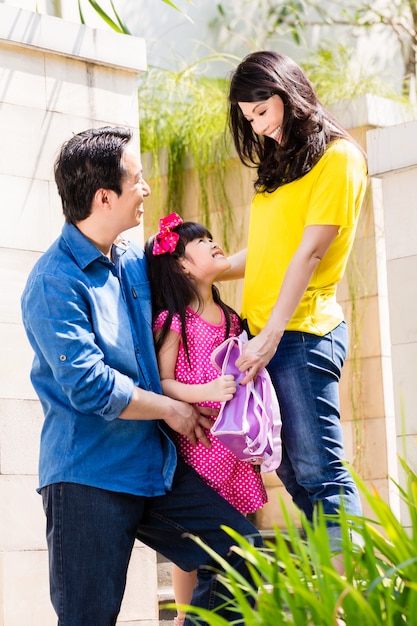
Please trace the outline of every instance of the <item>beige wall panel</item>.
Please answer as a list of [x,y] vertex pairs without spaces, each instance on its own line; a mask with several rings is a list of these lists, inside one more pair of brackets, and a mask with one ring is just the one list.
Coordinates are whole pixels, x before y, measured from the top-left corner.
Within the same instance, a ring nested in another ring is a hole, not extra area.
[[45,69],[46,101],[48,110],[89,119],[98,119],[113,124],[116,118],[120,124],[131,126],[137,126],[138,116],[138,102],[137,93],[132,90],[131,74],[122,72],[116,74],[112,69],[68,59],[63,60],[61,56],[50,56],[45,59]]
[[28,250],[44,250],[51,240],[51,225],[49,204],[44,200],[48,198],[48,182],[44,180],[34,180],[30,178],[13,175],[0,175],[0,186],[4,189],[1,221],[2,225],[0,232],[0,247]]
[[27,550],[30,545],[31,550],[42,550],[46,548],[45,531],[45,516],[43,511],[41,496],[35,491],[38,485],[37,476],[9,476],[1,474],[0,479],[0,491],[2,506],[2,513],[0,519],[0,543],[2,552]]
[[126,590],[122,605],[118,623],[122,622],[138,620],[145,615],[149,619],[155,619],[158,625],[158,606],[156,594],[148,592],[151,589],[155,589],[157,585],[156,558],[155,552],[140,542],[136,542],[129,566]]
[[[403,435],[417,436],[417,392],[416,375],[417,353],[417,342],[411,342],[406,344],[393,346],[392,354],[394,378],[394,396],[397,434],[400,438]],[[397,452],[401,455],[401,447]]]
[[29,374],[33,358],[33,354],[22,325],[14,324],[0,324],[0,345],[2,345],[2,359],[0,359],[0,398],[33,399],[36,397],[29,379]]
[[32,475],[37,476],[38,470],[39,442],[41,429],[43,424],[43,414],[40,403],[36,400],[0,399],[0,474],[5,475]]
[[28,273],[37,259],[39,258],[39,254],[28,251],[15,250],[11,247],[0,248],[0,291],[1,295],[0,302],[0,323],[21,324],[20,298]]
[[416,169],[412,168],[404,171],[397,171],[384,178],[383,185],[384,202],[386,209],[384,214],[386,231],[388,235],[386,239],[386,246],[387,260],[405,257],[417,254],[417,237],[408,236],[408,234],[417,232],[417,204],[416,181]]
[[[417,342],[417,255],[402,257],[388,261],[388,283],[391,304],[390,313],[391,340],[393,345],[408,343]],[[417,237],[411,236],[406,239],[417,239]]]
[[45,81],[45,61],[44,54],[35,50],[29,51],[21,48],[17,51],[16,46],[6,44],[2,46],[0,74],[0,88],[1,98],[4,103],[45,110],[46,106]]
[[0,553],[0,562],[2,585],[0,589],[0,615],[3,619],[0,623],[5,626],[56,626],[57,621],[56,616],[49,599],[48,564],[47,550],[33,550],[31,551],[17,551]]

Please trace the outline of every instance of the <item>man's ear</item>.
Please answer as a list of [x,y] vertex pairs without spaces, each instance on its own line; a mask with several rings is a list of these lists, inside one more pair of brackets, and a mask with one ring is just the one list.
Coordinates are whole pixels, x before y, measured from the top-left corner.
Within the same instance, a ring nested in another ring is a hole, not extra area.
[[104,188],[100,188],[95,192],[94,199],[95,203],[99,206],[105,209],[109,209],[111,208],[110,203],[110,195],[109,190],[103,189]]

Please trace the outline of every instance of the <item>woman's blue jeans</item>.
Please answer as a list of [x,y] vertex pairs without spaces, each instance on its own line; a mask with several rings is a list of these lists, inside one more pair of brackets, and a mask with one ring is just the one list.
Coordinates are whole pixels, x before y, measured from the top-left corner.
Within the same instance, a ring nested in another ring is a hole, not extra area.
[[[206,551],[199,547],[188,535],[196,535],[241,572],[246,579],[251,580],[246,563],[229,549],[234,542],[219,526],[223,524],[235,529],[257,546],[262,546],[262,540],[256,528],[232,506],[203,482],[191,468],[179,459],[172,490],[163,496],[148,498],[112,492],[84,485],[67,483],[53,484],[41,490],[47,521],[47,534],[50,574],[50,590],[52,603],[58,616],[58,626],[115,626],[125,587],[127,569],[135,539],[139,539],[187,571],[198,569],[198,582],[191,604],[211,610],[224,603],[224,598],[231,595],[220,584],[210,567],[214,565],[210,560]],[[237,615],[226,608],[219,613],[231,622]]]
[[[267,368],[277,392],[282,416],[283,459],[277,473],[296,505],[305,512],[308,519],[312,519],[314,506],[321,502],[325,514],[338,514],[342,501],[346,513],[357,516],[362,514],[361,504],[357,488],[348,469],[343,465],[344,453],[340,420],[339,383],[342,367],[347,354],[348,338],[346,323],[342,323],[324,337],[302,332],[286,331],[283,336],[276,352]],[[329,522],[329,534],[338,536],[337,523]]]

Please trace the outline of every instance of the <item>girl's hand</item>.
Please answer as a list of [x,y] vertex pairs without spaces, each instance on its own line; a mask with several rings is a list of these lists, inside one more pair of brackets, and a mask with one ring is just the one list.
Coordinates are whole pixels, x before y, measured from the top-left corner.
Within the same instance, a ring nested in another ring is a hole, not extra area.
[[212,401],[222,402],[230,400],[236,392],[237,387],[235,379],[232,375],[222,375],[214,380],[206,384],[208,398]]

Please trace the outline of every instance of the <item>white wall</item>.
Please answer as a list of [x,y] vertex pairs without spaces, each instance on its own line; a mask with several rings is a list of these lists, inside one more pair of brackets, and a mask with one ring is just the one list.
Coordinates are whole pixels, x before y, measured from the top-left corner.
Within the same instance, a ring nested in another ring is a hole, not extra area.
[[[413,471],[417,474],[417,393],[416,378],[417,356],[417,197],[416,189],[417,177],[417,120],[381,129],[368,131],[367,138],[370,175],[382,179],[382,187],[385,229],[385,240],[392,362],[396,431],[396,444],[397,454],[407,461]],[[405,525],[410,525],[408,508],[403,505],[401,518]],[[403,472],[399,471],[403,486],[406,488]]]
[[[53,179],[53,162],[60,145],[73,134],[90,127],[121,124],[132,128],[139,155],[137,73],[146,70],[145,44],[143,40],[106,31],[98,31],[59,19],[26,11],[10,5],[0,4],[0,135],[1,139],[0,164],[1,211],[0,216],[0,341],[2,352],[0,370],[0,626],[52,626],[57,621],[49,600],[47,555],[45,537],[45,521],[40,496],[36,493],[39,435],[43,419],[41,409],[29,379],[32,351],[25,336],[20,315],[20,295],[33,264],[58,235],[63,223],[61,207]],[[128,584],[119,623],[149,626],[158,622],[155,553],[141,543],[135,548],[129,573]],[[142,229],[128,232],[130,237],[142,242]]]

